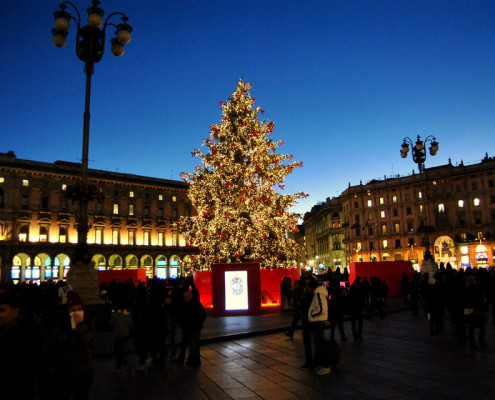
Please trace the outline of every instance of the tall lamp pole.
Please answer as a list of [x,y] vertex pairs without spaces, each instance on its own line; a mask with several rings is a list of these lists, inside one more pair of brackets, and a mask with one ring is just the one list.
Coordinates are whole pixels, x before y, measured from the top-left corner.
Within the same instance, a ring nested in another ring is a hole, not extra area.
[[418,169],[421,175],[422,183],[423,210],[425,218],[423,227],[425,235],[425,244],[424,261],[433,260],[432,254],[430,250],[429,232],[426,195],[424,181],[425,183],[425,171],[426,149],[428,142],[430,143],[429,152],[431,156],[435,156],[439,148],[439,145],[434,136],[428,136],[423,142],[419,136],[419,134],[415,143],[408,137],[404,137],[400,154],[402,158],[407,158],[410,145],[412,149],[412,157],[414,162],[418,165]]
[[[100,61],[104,53],[106,30],[110,26],[115,28],[115,37],[110,40],[112,53],[116,56],[122,56],[124,52],[124,45],[131,41],[132,27],[127,23],[128,17],[120,12],[113,12],[103,21],[104,10],[99,7],[100,1],[92,0],[92,6],[87,9],[88,17],[88,24],[83,27],[79,10],[73,3],[66,1],[59,5],[60,9],[54,13],[55,19],[54,28],[52,29],[54,46],[62,48],[67,44],[67,36],[71,20],[75,22],[77,30],[76,37],[76,53],[78,58],[85,63],[84,69],[86,76],[85,103],[83,133],[81,180],[77,185],[67,189],[66,197],[79,203],[79,209],[77,225],[78,239],[74,261],[79,270],[79,280],[75,276],[74,288],[82,292],[88,284],[85,274],[91,273],[93,268],[89,266],[91,258],[87,244],[87,237],[89,229],[88,218],[88,201],[103,201],[103,194],[100,189],[93,185],[88,185],[88,165],[91,87],[91,78],[94,71],[94,64]],[[110,19],[118,15],[122,21],[117,24],[111,23]],[[74,15],[66,11],[69,6],[73,11]]]

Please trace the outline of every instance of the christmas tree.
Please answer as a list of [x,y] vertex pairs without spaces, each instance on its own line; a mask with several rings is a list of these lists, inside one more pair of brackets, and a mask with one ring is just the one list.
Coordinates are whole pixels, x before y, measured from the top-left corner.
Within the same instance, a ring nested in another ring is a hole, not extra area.
[[192,154],[202,159],[202,165],[196,167],[195,172],[182,174],[182,178],[190,184],[188,195],[198,215],[180,218],[179,227],[188,245],[198,247],[199,254],[191,258],[191,267],[195,269],[209,268],[213,263],[224,263],[254,261],[260,262],[263,268],[284,268],[296,266],[299,251],[297,243],[289,237],[291,232],[296,232],[299,215],[288,211],[301,197],[307,196],[303,191],[293,195],[277,193],[274,189],[284,189],[285,178],[297,167],[301,167],[303,162],[293,162],[291,155],[278,154],[276,149],[285,143],[268,138],[274,131],[274,123],[266,120],[260,121],[257,116],[265,112],[259,107],[254,107],[255,99],[250,96],[251,85],[241,80],[231,98],[220,104],[222,115],[220,124],[210,126],[210,138],[203,138],[205,151],[195,150]]

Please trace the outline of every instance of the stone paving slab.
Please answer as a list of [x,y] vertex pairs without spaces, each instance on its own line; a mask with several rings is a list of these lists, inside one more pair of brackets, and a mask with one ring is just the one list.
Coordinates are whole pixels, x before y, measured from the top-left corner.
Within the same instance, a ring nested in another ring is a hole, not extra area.
[[[491,323],[487,327],[487,342],[492,345],[485,350],[459,346],[447,321],[445,334],[430,336],[426,319],[422,316],[412,316],[409,311],[391,313],[383,320],[378,318],[364,321],[364,342],[348,341],[340,344],[342,356],[340,366],[329,375],[319,376],[299,367],[304,361],[304,352],[301,332],[297,330],[293,340],[289,340],[282,331],[258,336],[249,336],[204,344],[201,349],[202,366],[197,370],[167,362],[163,371],[150,370],[143,372],[133,371],[129,377],[112,375],[114,361],[111,357],[96,360],[96,373],[91,399],[95,400],[150,399],[267,399],[271,400],[306,399],[359,399],[368,400],[425,399],[444,400],[461,399],[494,400],[495,394],[495,328]],[[132,363],[136,365],[136,354],[129,354]],[[344,327],[350,337],[350,324],[346,322]]]

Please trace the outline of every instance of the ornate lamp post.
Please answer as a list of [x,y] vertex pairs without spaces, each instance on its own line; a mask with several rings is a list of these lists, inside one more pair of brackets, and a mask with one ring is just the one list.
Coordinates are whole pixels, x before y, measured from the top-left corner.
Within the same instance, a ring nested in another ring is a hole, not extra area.
[[430,142],[429,152],[431,156],[435,156],[439,148],[439,145],[434,136],[428,136],[423,142],[419,135],[417,136],[416,144],[408,137],[404,137],[401,150],[401,157],[406,158],[409,151],[409,145],[412,149],[412,155],[413,161],[417,164],[422,180],[422,191],[424,214],[425,215],[423,228],[425,235],[425,244],[424,261],[433,260],[432,254],[430,250],[429,231],[426,194],[424,185],[425,177],[425,165],[424,165],[426,158],[426,145]]
[[[79,209],[77,225],[78,239],[75,257],[75,265],[70,270],[68,279],[72,286],[82,294],[86,301],[98,295],[98,286],[94,287],[94,280],[98,283],[96,271],[89,265],[91,259],[87,244],[87,236],[89,229],[87,208],[89,201],[103,201],[103,195],[100,189],[93,185],[88,185],[88,159],[89,137],[91,78],[94,71],[94,64],[100,61],[104,53],[106,30],[110,26],[114,27],[116,36],[110,40],[112,53],[116,56],[122,56],[124,52],[124,45],[130,42],[131,38],[132,27],[127,23],[128,19],[126,15],[120,12],[110,13],[107,18],[103,20],[104,10],[99,7],[100,1],[92,0],[92,6],[87,9],[88,17],[88,24],[83,27],[80,12],[73,3],[66,1],[60,4],[60,9],[54,13],[55,21],[53,31],[53,42],[56,47],[64,47],[67,42],[67,36],[71,20],[75,22],[77,27],[76,40],[76,53],[78,58],[85,63],[86,85],[83,133],[81,182],[67,190],[66,197],[79,203]],[[120,16],[121,22],[117,24],[111,23],[110,19],[115,16]],[[69,6],[73,9],[74,15],[70,14],[67,10]]]

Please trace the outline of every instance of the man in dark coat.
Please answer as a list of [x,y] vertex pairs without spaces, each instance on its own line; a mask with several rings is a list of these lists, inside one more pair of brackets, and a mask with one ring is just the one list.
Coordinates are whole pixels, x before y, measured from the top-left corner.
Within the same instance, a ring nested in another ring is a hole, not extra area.
[[200,356],[200,335],[206,315],[204,308],[198,300],[193,299],[193,293],[187,290],[183,294],[183,302],[179,307],[179,325],[182,331],[182,336],[180,353],[175,362],[183,363],[185,358],[186,349],[189,348],[189,355],[186,364],[191,367],[199,367],[201,363]]

